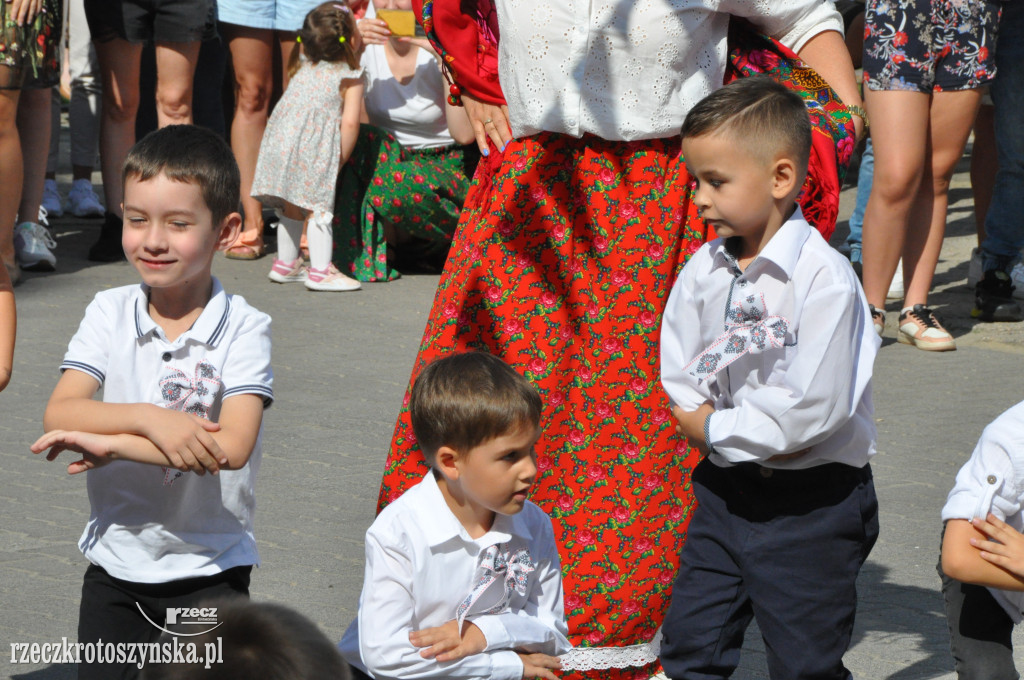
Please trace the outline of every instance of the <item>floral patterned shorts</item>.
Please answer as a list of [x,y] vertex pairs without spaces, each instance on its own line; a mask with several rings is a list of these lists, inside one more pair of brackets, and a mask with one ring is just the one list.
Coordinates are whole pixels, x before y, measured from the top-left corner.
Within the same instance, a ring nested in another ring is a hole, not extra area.
[[54,86],[60,79],[59,41],[61,33],[61,3],[57,0],[44,0],[42,10],[32,21],[23,26],[19,26],[7,16],[12,4],[6,1],[0,1],[0,89],[40,89]]
[[863,71],[865,84],[872,90],[905,90],[925,92],[976,89],[988,83],[995,75],[994,53],[1000,10],[999,3],[988,0],[868,0],[865,15]]

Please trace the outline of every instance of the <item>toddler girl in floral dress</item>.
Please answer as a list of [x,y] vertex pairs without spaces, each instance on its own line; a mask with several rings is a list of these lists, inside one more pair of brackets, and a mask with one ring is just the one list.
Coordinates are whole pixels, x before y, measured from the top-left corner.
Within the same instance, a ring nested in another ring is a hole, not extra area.
[[[297,37],[302,49],[294,51],[292,69],[297,68],[268,122],[261,145],[251,195],[264,204],[277,210],[279,215],[278,253],[268,277],[277,283],[304,282],[306,289],[318,291],[348,291],[360,288],[359,282],[344,275],[331,263],[333,206],[335,182],[340,167],[349,158],[358,136],[363,84],[359,56],[360,37],[351,10],[340,2],[325,2],[309,12]],[[299,252],[303,221],[307,216],[310,265],[306,267]]]

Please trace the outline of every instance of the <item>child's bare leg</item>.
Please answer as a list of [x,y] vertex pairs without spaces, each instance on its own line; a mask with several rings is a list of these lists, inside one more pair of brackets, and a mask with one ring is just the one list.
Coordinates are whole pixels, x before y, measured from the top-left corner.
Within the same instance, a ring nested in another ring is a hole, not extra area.
[[22,193],[18,209],[20,222],[36,222],[43,193],[46,165],[50,142],[51,119],[50,114],[52,95],[50,89],[23,90],[18,108],[18,131],[21,142],[23,169]]

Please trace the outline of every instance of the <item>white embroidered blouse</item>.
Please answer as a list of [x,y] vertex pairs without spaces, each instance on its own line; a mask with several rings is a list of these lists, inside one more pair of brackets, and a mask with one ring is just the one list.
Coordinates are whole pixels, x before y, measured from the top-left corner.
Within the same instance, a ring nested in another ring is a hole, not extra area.
[[726,62],[729,15],[743,16],[793,50],[799,50],[812,36],[827,30],[843,31],[843,21],[830,0],[496,0],[499,26],[499,75],[516,138],[548,131],[579,137],[588,132],[609,140],[651,139],[677,135],[689,108],[722,84]]

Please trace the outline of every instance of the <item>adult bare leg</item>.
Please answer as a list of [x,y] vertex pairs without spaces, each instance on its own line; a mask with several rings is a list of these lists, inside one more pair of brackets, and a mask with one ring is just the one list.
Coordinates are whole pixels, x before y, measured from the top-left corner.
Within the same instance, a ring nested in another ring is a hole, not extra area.
[[920,198],[919,205],[931,204],[930,210],[911,211],[908,234],[904,250],[905,295],[904,308],[927,303],[935,270],[940,254],[945,231],[949,184],[956,164],[961,157],[973,124],[982,97],[978,90],[936,92],[932,96],[929,126],[929,155],[924,179],[919,190]]
[[868,302],[879,310],[884,309],[886,295],[904,248],[911,209],[917,196],[923,174],[927,150],[930,95],[918,92],[865,90],[865,98],[872,124],[872,136],[875,153],[875,172],[871,195],[865,211],[863,229],[863,283]]
[[16,125],[17,113],[20,94],[19,90],[0,89],[0,260],[16,280],[18,271],[15,261],[15,252],[13,242],[13,232],[23,184],[23,164],[20,141]]
[[101,172],[107,209],[111,213],[120,216],[122,203],[121,168],[129,150],[135,141],[134,127],[139,101],[139,82],[142,45],[130,43],[118,37],[108,41],[95,43],[103,85],[103,101],[100,138]]
[[52,95],[50,88],[23,90],[18,106],[17,125],[22,153],[23,175],[21,196],[18,208],[19,222],[37,222],[40,204],[42,200],[46,167],[49,151],[51,128],[50,112]]
[[[260,146],[269,115],[269,106],[273,84],[272,66],[273,62],[273,30],[222,24],[231,52],[236,84],[234,117],[231,128],[231,145],[240,169],[241,181],[241,200],[244,211],[243,235],[231,250],[237,250],[236,255],[245,255],[262,249],[262,205],[250,196]],[[257,243],[257,246],[241,246],[239,242],[248,244]]]
[[192,102],[193,78],[201,44],[198,40],[184,43],[166,42],[157,42],[155,49],[157,75],[156,104],[158,123],[159,128],[174,124],[191,124],[193,120],[192,115]]

